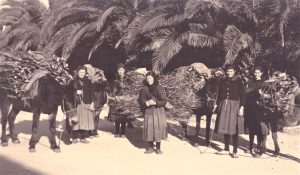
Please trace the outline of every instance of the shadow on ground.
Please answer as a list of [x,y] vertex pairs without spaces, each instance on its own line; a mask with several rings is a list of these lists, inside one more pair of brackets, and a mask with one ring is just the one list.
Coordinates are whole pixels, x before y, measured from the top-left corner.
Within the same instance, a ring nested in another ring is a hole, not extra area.
[[23,165],[8,159],[2,156],[0,156],[0,174],[3,175],[43,175],[46,173],[39,172],[35,170],[29,169],[31,168],[26,167]]

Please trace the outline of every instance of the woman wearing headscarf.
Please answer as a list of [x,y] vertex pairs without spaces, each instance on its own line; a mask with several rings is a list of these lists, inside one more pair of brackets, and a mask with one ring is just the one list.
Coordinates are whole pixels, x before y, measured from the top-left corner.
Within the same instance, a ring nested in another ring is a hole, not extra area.
[[82,66],[80,66],[77,70],[77,76],[74,80],[74,85],[75,93],[74,91],[75,99],[75,104],[77,108],[77,113],[78,123],[73,126],[73,143],[77,143],[79,138],[82,143],[89,143],[86,139],[88,135],[88,131],[90,131],[94,129],[94,113],[93,115],[94,105],[93,101],[94,95],[93,97],[94,92],[92,82],[88,79],[87,75],[87,71],[86,67]]
[[220,82],[217,101],[217,106],[214,107],[218,109],[217,112],[218,116],[217,116],[215,132],[222,134],[224,134],[224,138],[225,146],[224,150],[218,152],[218,154],[229,154],[229,145],[232,137],[233,143],[233,151],[232,158],[238,158],[237,152],[238,144],[238,135],[244,133],[244,124],[243,120],[245,97],[245,88],[243,83],[241,79],[236,74],[236,70],[233,65],[227,65],[225,69],[226,73],[226,78]]
[[[166,126],[167,128],[165,111],[164,107],[167,103],[167,99],[166,94],[163,87],[159,84],[157,75],[153,72],[148,72],[146,75],[146,80],[144,86],[140,92],[139,97],[139,101],[145,110],[144,113],[144,122],[143,139],[148,143],[148,147],[145,152],[145,154],[149,154],[154,152],[154,151],[158,154],[162,154],[161,147],[161,141],[167,137],[167,133]],[[156,149],[154,149],[154,141],[155,143]]]

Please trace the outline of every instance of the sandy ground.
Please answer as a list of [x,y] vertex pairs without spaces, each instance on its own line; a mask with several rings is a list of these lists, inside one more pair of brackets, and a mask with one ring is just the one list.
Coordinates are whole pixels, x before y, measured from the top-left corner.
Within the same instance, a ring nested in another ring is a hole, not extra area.
[[[114,138],[113,134],[114,128],[113,124],[105,120],[101,120],[99,130],[100,138],[89,139],[90,143],[86,144],[79,143],[71,145],[67,145],[62,141],[60,144],[62,153],[54,153],[49,147],[49,143],[48,139],[49,133],[47,115],[42,115],[38,134],[40,138],[39,142],[36,147],[37,153],[29,153],[28,147],[31,131],[31,113],[21,112],[18,116],[16,122],[16,128],[21,144],[14,144],[10,142],[8,147],[0,147],[0,175],[15,175],[13,174],[32,175],[48,174],[55,175],[78,175],[101,174],[128,174],[132,175],[153,174],[157,175],[162,174],[182,175],[203,174],[259,174],[286,175],[300,174],[300,127],[288,128],[283,133],[279,133],[279,140],[281,148],[281,153],[279,157],[272,157],[273,144],[270,134],[268,137],[268,144],[269,152],[259,159],[253,158],[248,154],[243,151],[248,145],[248,140],[246,135],[240,136],[240,145],[239,152],[240,158],[234,159],[227,155],[216,155],[217,150],[223,148],[222,139],[221,135],[214,135],[212,147],[208,148],[204,146],[204,130],[201,130],[201,135],[196,139],[190,139],[187,141],[181,141],[181,130],[177,123],[170,122],[168,139],[162,142],[162,147],[163,155],[145,155],[144,152],[146,146],[142,139],[142,120],[140,119],[133,123],[137,126],[133,129],[127,129],[127,138]],[[58,117],[58,129],[60,128],[59,123],[64,122],[63,115],[60,111]],[[191,136],[195,131],[194,127],[189,127],[188,132]],[[197,142],[201,145],[198,147],[192,146]],[[66,133],[63,133],[63,141],[66,137]],[[58,138],[60,134],[58,130],[57,134]],[[204,120],[201,125],[205,125]]]

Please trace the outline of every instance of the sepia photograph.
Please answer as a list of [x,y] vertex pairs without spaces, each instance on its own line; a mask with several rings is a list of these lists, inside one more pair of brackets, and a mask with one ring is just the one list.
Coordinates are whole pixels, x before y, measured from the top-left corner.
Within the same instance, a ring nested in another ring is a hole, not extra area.
[[300,0],[0,0],[0,175],[260,175],[300,175]]

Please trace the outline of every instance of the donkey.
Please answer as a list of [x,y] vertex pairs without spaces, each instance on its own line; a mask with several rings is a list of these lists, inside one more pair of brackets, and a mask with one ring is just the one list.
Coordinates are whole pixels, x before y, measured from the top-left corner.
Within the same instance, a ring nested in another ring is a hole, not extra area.
[[[29,144],[29,151],[34,152],[36,151],[35,147],[38,141],[37,134],[39,123],[40,115],[41,113],[48,114],[49,116],[50,131],[51,135],[49,140],[50,142],[50,148],[55,152],[60,152],[60,149],[56,142],[56,118],[58,107],[61,103],[65,92],[65,86],[60,84],[56,81],[49,75],[45,75],[38,79],[38,83],[37,94],[34,98],[25,100],[25,102],[19,97],[12,96],[8,93],[1,89],[0,90],[1,102],[0,107],[2,114],[2,118],[1,122],[2,126],[1,145],[4,146],[8,146],[8,139],[6,133],[6,126],[8,121],[9,127],[9,135],[13,143],[17,144],[21,142],[20,141],[17,136],[15,132],[14,124],[16,117],[21,110],[33,113],[32,134]],[[68,78],[67,81],[68,83],[72,77],[66,76]]]
[[[205,137],[206,145],[209,146],[210,142],[210,130],[211,120],[213,112],[214,106],[216,103],[217,96],[218,92],[218,87],[220,79],[219,77],[215,77],[211,78],[205,79],[205,84],[197,93],[197,94],[200,98],[200,105],[196,110],[195,108],[194,113],[196,116],[196,130],[195,137],[199,137],[198,136],[200,132],[200,124],[201,118],[204,114],[206,117],[206,133]],[[194,145],[196,146],[199,144],[197,143]]]

